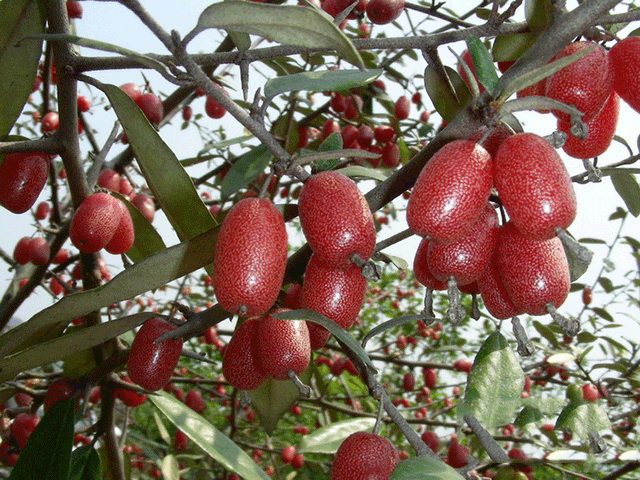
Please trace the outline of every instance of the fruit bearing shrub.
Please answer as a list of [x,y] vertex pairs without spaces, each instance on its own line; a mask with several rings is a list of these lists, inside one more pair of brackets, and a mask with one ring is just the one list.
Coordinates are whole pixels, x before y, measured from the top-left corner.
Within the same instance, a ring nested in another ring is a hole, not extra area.
[[[393,0],[278,2],[224,1],[185,10],[178,2],[101,2],[6,0],[0,2],[3,40],[0,44],[0,195],[6,287],[0,306],[1,477],[13,478],[83,479],[318,478],[336,480],[638,478],[637,419],[640,391],[637,329],[640,287],[636,121],[617,121],[621,112],[640,109],[639,14],[633,3],[610,0],[583,2],[406,2]],[[158,38],[151,53],[129,44],[130,31],[102,27],[106,12]],[[612,214],[603,221],[584,204],[588,195],[611,206]],[[170,10],[175,25],[158,20],[162,10]]]

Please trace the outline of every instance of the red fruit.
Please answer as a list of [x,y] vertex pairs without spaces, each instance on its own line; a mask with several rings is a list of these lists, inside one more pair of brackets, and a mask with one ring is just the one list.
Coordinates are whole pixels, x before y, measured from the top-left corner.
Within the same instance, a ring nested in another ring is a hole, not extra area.
[[65,249],[60,249],[53,258],[52,263],[57,264],[61,264],[67,261],[69,257],[68,251]]
[[20,265],[24,265],[30,261],[30,246],[32,239],[28,237],[22,237],[16,245],[13,254],[13,258],[16,263]]
[[104,247],[106,251],[112,254],[122,254],[129,250],[133,244],[135,237],[134,226],[129,211],[123,202],[115,198],[117,206],[120,211],[120,218],[118,226],[111,239]]
[[382,157],[381,157],[383,165],[388,168],[394,168],[398,166],[400,162],[400,152],[399,148],[397,144],[392,142],[388,142],[382,149]]
[[226,311],[243,316],[253,316],[262,314],[272,306],[277,298],[283,280],[287,254],[287,234],[282,216],[268,199],[245,198],[231,208],[220,229],[215,250],[213,273],[214,290],[219,303]]
[[614,70],[614,89],[623,100],[636,111],[640,112],[640,75],[639,66],[637,60],[640,56],[640,37],[631,36],[624,39],[616,43],[609,52],[609,56]]
[[[498,149],[504,140],[512,135],[514,133],[506,126],[502,122],[491,129],[491,131],[482,144],[493,159]],[[487,131],[487,127],[483,127],[478,130],[468,137],[468,139],[477,142],[484,136]]]
[[423,377],[424,383],[427,388],[432,389],[434,388],[437,382],[437,375],[435,371],[433,369],[429,368],[424,368],[423,371]]
[[421,437],[424,443],[435,453],[437,453],[439,446],[439,439],[437,435],[432,431],[428,430],[423,433]]
[[556,228],[566,229],[574,220],[576,213],[576,199],[570,177],[558,154],[543,138],[531,133],[520,133],[512,136],[503,141],[494,158],[494,182],[502,203],[515,227],[524,235],[537,241],[554,237]]
[[90,101],[85,97],[83,96],[78,96],[77,99],[77,106],[79,111],[82,112],[87,112],[91,107]]
[[151,93],[141,95],[134,101],[142,111],[151,124],[159,124],[164,116],[164,110],[162,102],[157,96]]
[[601,397],[600,393],[597,387],[592,383],[587,383],[581,386],[583,400],[590,402],[594,402]]
[[[347,329],[351,327],[355,321],[362,305],[366,289],[366,281],[362,276],[360,270],[354,265],[350,268],[343,270],[329,267],[320,260],[316,254],[312,254],[307,266],[301,296],[301,306],[319,313],[332,320],[342,328]],[[325,328],[309,321],[308,326],[312,350],[318,350],[324,345],[330,334]]]
[[83,17],[82,16],[83,11],[82,6],[79,2],[75,1],[67,1],[66,4],[66,8],[69,20],[70,19],[79,18]]
[[[594,48],[591,52],[559,71],[546,78],[546,96],[572,106],[583,113],[582,121],[586,122],[592,119],[604,105],[614,86],[614,72],[613,65],[604,47],[592,41],[577,41],[566,46],[551,60],[556,60],[584,50]],[[551,111],[557,118],[566,123],[570,123],[570,118],[568,114],[553,110]]]
[[292,370],[297,375],[301,375],[308,366],[311,350],[309,340],[309,332],[305,320],[288,320],[273,318],[271,315],[286,311],[283,309],[271,311],[260,322],[257,333],[257,347],[258,361],[266,375],[277,380],[288,380],[288,370]]
[[309,139],[309,127],[307,126],[300,126],[298,129],[298,145],[297,145],[299,149],[305,148],[307,146]]
[[257,335],[259,324],[262,319],[255,317],[247,320],[238,327],[237,327],[225,349],[222,362],[222,371],[224,376],[229,383],[240,390],[252,390],[258,388],[267,378],[258,360],[257,347]]
[[135,193],[133,187],[127,178],[120,178],[120,182],[117,191],[122,195],[126,197],[130,200],[135,197]]
[[127,371],[131,380],[146,390],[153,391],[159,390],[168,383],[180,357],[182,349],[182,338],[168,339],[156,344],[156,339],[164,333],[174,330],[176,326],[162,319],[155,317],[145,322],[137,333],[131,346],[127,367]]
[[31,239],[29,245],[29,256],[30,260],[34,265],[41,266],[45,265],[49,261],[50,255],[50,251],[48,242],[43,238],[38,237]]
[[413,374],[414,373],[408,372],[404,374],[402,383],[403,387],[403,388],[406,392],[410,392],[413,391],[415,384],[415,378]]
[[71,222],[69,235],[74,246],[84,253],[95,253],[106,246],[111,240],[118,229],[122,212],[118,200],[107,193],[98,192],[91,195],[85,199],[75,213]]
[[333,133],[340,133],[341,131],[340,127],[338,122],[334,120],[329,119],[324,122],[322,127],[320,136],[322,140],[324,140]]
[[385,125],[381,125],[374,128],[373,134],[376,141],[381,144],[385,144],[391,141],[395,134],[395,130],[391,126]]
[[453,278],[458,285],[466,285],[471,283],[481,276],[491,259],[497,239],[498,221],[496,212],[491,204],[487,202],[479,217],[468,232],[458,241],[447,244],[440,244],[430,240],[427,252],[427,263],[429,270],[437,280],[446,283],[448,279]]
[[281,460],[285,463],[290,464],[295,456],[295,447],[291,445],[287,445],[289,446],[284,447],[281,453]]
[[448,451],[447,460],[449,465],[454,468],[460,468],[464,466],[468,463],[466,458],[469,453],[468,448],[459,444],[456,440],[455,440],[450,443]]
[[364,432],[357,432],[352,434],[344,440],[336,452],[331,469],[330,480],[387,480],[399,460],[398,453],[389,440],[372,433]]
[[292,310],[303,308],[301,303],[302,287],[299,283],[294,283],[289,286],[283,301],[283,307]]
[[292,468],[297,469],[301,468],[304,464],[304,458],[303,454],[296,454],[293,458],[291,462],[291,464]]
[[505,288],[501,277],[496,267],[495,256],[477,281],[478,288],[482,298],[484,306],[493,317],[502,320],[525,313],[514,305]]
[[191,119],[192,115],[192,110],[191,106],[187,105],[185,105],[182,110],[182,117],[185,122],[187,122]]
[[45,220],[48,215],[51,209],[48,203],[46,202],[41,202],[36,206],[36,211],[34,215],[37,220]]
[[177,429],[175,433],[174,440],[174,448],[179,451],[182,451],[186,449],[188,442],[188,438],[181,430]]
[[472,363],[470,360],[466,359],[460,359],[453,363],[453,365],[454,369],[460,372],[462,372],[469,373],[472,367]]
[[411,106],[409,99],[405,96],[400,96],[394,105],[394,110],[393,108],[394,115],[397,120],[403,120],[408,119]]
[[431,237],[435,242],[450,243],[458,240],[466,234],[475,222],[486,205],[492,184],[492,164],[490,155],[483,147],[469,140],[456,140],[447,144],[438,151],[423,168],[415,184],[408,202],[406,215],[409,228],[418,235]]
[[619,95],[613,90],[611,94],[602,108],[591,120],[585,123],[588,130],[587,137],[581,140],[569,134],[570,126],[558,120],[557,125],[558,130],[568,134],[567,139],[562,147],[566,154],[574,158],[586,159],[598,156],[605,152],[610,146],[616,131],[619,111]]
[[302,229],[309,245],[320,261],[331,267],[344,268],[351,266],[350,254],[357,254],[364,260],[368,260],[375,248],[375,229],[371,212],[364,196],[353,181],[338,172],[326,171],[312,176],[304,183],[298,203],[298,207]]
[[343,142],[343,148],[353,148],[351,145],[356,141],[358,130],[355,126],[351,125],[346,125],[341,131],[341,135]]
[[155,214],[155,204],[152,198],[144,194],[140,193],[135,196],[131,202],[142,214],[149,223],[153,222]]
[[[584,288],[582,292],[582,300],[584,305],[589,305],[592,301],[592,290],[589,288]],[[14,257],[15,259],[15,255],[14,253]]]
[[184,401],[185,405],[193,410],[197,413],[200,413],[204,411],[206,407],[206,405],[199,390],[194,389],[187,392]]
[[35,414],[19,413],[11,424],[11,433],[14,438],[19,449],[23,450],[27,444],[28,438],[41,419]]
[[122,90],[135,102],[142,94],[138,86],[132,83],[127,83],[120,86],[121,91]]
[[[45,412],[56,403],[62,400],[74,396],[79,387],[77,383],[71,379],[66,377],[62,377],[54,381],[49,387],[44,399],[44,408]],[[76,397],[76,410],[78,406],[80,398]]]
[[119,173],[113,170],[105,169],[100,174],[96,182],[97,185],[103,188],[119,192],[120,184],[122,178]]
[[329,104],[332,110],[337,113],[343,113],[346,109],[347,104],[346,102],[346,98],[338,93],[334,93],[331,97]]
[[404,9],[404,0],[370,0],[367,5],[366,14],[370,21],[375,24],[387,24],[392,22],[399,17]]
[[100,401],[101,397],[101,388],[98,386],[93,386],[90,392],[89,401],[94,404],[96,404]]
[[225,115],[226,111],[213,97],[207,96],[205,103],[205,113],[211,118],[216,119],[220,119]]
[[497,269],[503,281],[505,288],[516,307],[531,315],[543,315],[547,313],[545,306],[550,302],[557,308],[563,303],[569,293],[570,283],[569,268],[562,244],[558,237],[540,241],[532,240],[524,236],[517,230],[511,221],[499,228],[496,250]]
[[[477,77],[475,71],[475,64],[474,64],[469,50],[465,50],[461,55],[461,57],[464,62],[469,68],[474,77],[480,93],[481,93],[485,90],[483,86],[478,82]],[[464,69],[462,65],[458,61],[457,67],[457,71],[464,82],[470,89],[470,82]]]
[[57,112],[50,111],[45,114],[42,119],[41,126],[41,132],[45,133],[46,132],[53,132],[58,130],[59,126],[59,116]]
[[365,125],[361,125],[358,129],[356,138],[359,145],[364,148],[371,146],[373,139],[374,135],[373,131],[370,126]]
[[19,456],[19,453],[9,453],[10,444],[9,444],[7,439],[0,444],[0,462],[4,465],[10,467],[14,466]]
[[49,161],[43,153],[12,153],[6,154],[0,165],[0,205],[14,213],[23,213],[31,208],[45,185],[49,169]]
[[427,258],[427,252],[431,241],[427,236],[421,240],[414,258],[413,268],[416,279],[423,285],[431,290],[447,290],[447,284],[436,279],[430,271],[428,267]]
[[[131,407],[136,407],[143,403],[146,400],[147,396],[146,394],[142,394],[135,391],[123,388],[116,388],[114,392],[115,397],[121,400],[126,406]],[[124,376],[122,380],[133,385],[134,384],[128,376]]]

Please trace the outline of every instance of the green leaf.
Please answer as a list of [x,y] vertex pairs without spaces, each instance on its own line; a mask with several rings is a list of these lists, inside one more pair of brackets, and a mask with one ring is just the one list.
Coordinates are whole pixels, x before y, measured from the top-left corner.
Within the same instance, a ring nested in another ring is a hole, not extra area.
[[525,0],[525,16],[527,24],[532,31],[545,29],[551,21],[553,12],[553,7],[550,0]]
[[[343,142],[341,134],[338,132],[333,132],[317,147],[317,152],[330,152],[343,150]],[[332,160],[322,160],[315,163],[315,166],[318,171],[328,171],[333,169],[338,163],[337,158]]]
[[170,454],[163,457],[162,459],[161,470],[163,477],[168,480],[179,479],[180,477],[179,473],[180,469],[179,463],[177,459],[174,455]]
[[278,5],[230,0],[209,6],[201,14],[196,27],[190,37],[208,28],[219,28],[231,31],[259,35],[265,38],[284,44],[317,49],[334,50],[346,60],[359,68],[364,68],[364,64],[360,55],[346,35],[334,24],[331,17],[319,9],[296,5]]
[[264,94],[266,98],[272,98],[282,93],[292,91],[333,91],[346,90],[370,83],[379,77],[382,73],[382,69],[374,70],[329,70],[306,72],[290,75],[272,78],[267,81],[264,87]]
[[376,371],[372,362],[368,355],[356,340],[350,334],[340,327],[333,321],[317,312],[307,309],[300,309],[296,310],[281,312],[271,316],[277,318],[296,320],[304,320],[316,323],[324,327],[338,340],[344,344],[362,360],[367,365]]
[[247,480],[259,479],[264,480],[270,479],[259,466],[240,448],[231,440],[200,415],[195,412],[173,396],[163,391],[159,391],[154,395],[150,395],[149,398],[171,422],[183,432],[204,451],[224,468],[230,472],[235,473]]
[[152,254],[167,248],[162,238],[156,230],[146,218],[142,214],[130,201],[120,194],[114,191],[110,193],[120,199],[127,207],[131,216],[134,228],[135,234],[134,242],[132,246],[126,253],[130,260],[135,263]]
[[[252,401],[252,405],[258,414],[262,426],[270,436],[275,429],[278,421],[290,408],[300,396],[299,391],[295,384],[289,380],[283,381],[268,379],[257,389],[248,392]],[[301,377],[301,381],[305,382],[310,376],[306,371]]]
[[630,174],[622,173],[624,174],[614,174],[610,176],[611,180],[616,191],[625,203],[629,211],[634,217],[638,217],[640,214],[640,187],[634,176]]
[[556,423],[556,428],[562,430],[568,430],[583,440],[587,438],[590,432],[596,432],[612,428],[605,410],[595,403],[584,401],[579,402],[573,402],[566,406],[559,416]]
[[547,415],[552,415],[558,412],[563,408],[565,404],[565,400],[562,398],[554,397],[540,398],[530,397],[525,399],[521,399],[521,403],[524,407],[528,407],[533,408],[542,412]]
[[69,398],[60,401],[49,408],[31,434],[25,447],[22,451],[10,475],[8,480],[58,480],[67,479],[70,468],[71,454],[74,431],[74,400]]
[[355,165],[351,165],[340,169],[340,173],[350,178],[366,178],[374,180],[383,181],[387,179],[386,175],[378,170],[366,167]]
[[466,40],[467,46],[474,64],[476,76],[481,85],[485,87],[489,92],[493,91],[498,82],[498,76],[496,71],[496,67],[490,54],[483,42],[478,38],[470,36]]
[[435,108],[445,121],[451,122],[455,117],[471,100],[472,96],[467,86],[457,72],[450,67],[445,67],[447,74],[457,95],[453,94],[446,83],[439,76],[435,68],[430,65],[425,68],[424,77],[425,88]]
[[381,333],[385,331],[407,323],[413,323],[419,320],[431,319],[424,315],[409,315],[396,318],[386,321],[381,324],[375,326],[375,327],[368,331],[362,341],[363,348],[370,339]]
[[524,428],[533,424],[534,425],[545,417],[539,409],[529,406],[525,406],[520,412],[513,423],[517,427]]
[[615,288],[612,282],[609,278],[605,277],[600,277],[599,279],[598,277],[598,282],[602,287],[606,293],[611,293]]
[[118,117],[150,188],[181,241],[192,238],[218,225],[198,194],[192,181],[174,154],[151,125],[140,109],[126,93],[116,86],[106,84],[99,87],[106,94]]
[[533,325],[540,335],[547,340],[550,344],[556,348],[560,348],[560,344],[559,344],[555,334],[550,328],[537,321],[533,321]]
[[25,37],[43,33],[45,26],[45,18],[42,3],[36,0],[5,0],[0,3],[0,112],[0,140],[4,140],[20,114],[31,92],[37,73],[38,62],[42,51],[42,40],[33,40],[19,41]]
[[514,61],[519,59],[525,51],[529,49],[537,39],[538,35],[537,33],[520,33],[501,36],[498,36],[495,40],[492,47],[492,57],[497,62],[510,61]]
[[461,480],[465,478],[454,469],[440,460],[424,456],[419,457],[415,457],[402,460],[398,463],[390,476],[388,480]]
[[94,448],[90,445],[82,445],[73,451],[71,455],[71,463],[68,480],[101,480],[101,472],[100,457]]
[[238,158],[233,164],[223,179],[221,187],[221,196],[226,199],[257,178],[264,171],[271,161],[272,155],[264,145],[258,145]]
[[464,403],[459,411],[461,415],[468,412],[472,413],[482,425],[488,428],[511,422],[515,410],[520,404],[520,396],[524,383],[524,374],[520,365],[506,339],[499,331],[495,331],[485,341],[477,354],[468,377],[465,393]]
[[582,238],[578,240],[580,243],[593,244],[605,244],[606,246],[606,242],[605,241],[601,239],[591,238]]
[[314,430],[303,437],[297,449],[297,453],[311,453],[334,454],[342,442],[349,436],[354,433],[361,431],[372,431],[375,421],[373,418],[352,418],[338,421]]
[[603,308],[597,307],[592,308],[592,310],[600,317],[608,321],[613,322],[614,320],[612,316]]
[[582,276],[588,269],[593,257],[593,253],[588,249],[580,244],[571,236],[567,237],[563,236],[561,240],[563,248],[568,264],[570,276],[570,281],[574,282]]

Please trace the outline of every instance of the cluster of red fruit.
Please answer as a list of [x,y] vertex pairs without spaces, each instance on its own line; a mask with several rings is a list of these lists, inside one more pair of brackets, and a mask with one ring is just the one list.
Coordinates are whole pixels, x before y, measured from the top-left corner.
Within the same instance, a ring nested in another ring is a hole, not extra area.
[[[569,268],[560,239],[556,235],[557,229],[566,229],[573,221],[576,211],[576,202],[570,178],[555,150],[542,137],[526,133],[507,136],[492,156],[485,148],[471,140],[457,140],[446,145],[425,166],[416,182],[407,206],[407,221],[412,231],[424,238],[419,247],[413,263],[417,279],[431,290],[445,290],[452,280],[465,291],[480,292],[488,311],[501,320],[522,313],[541,315],[547,312],[547,305],[561,306],[569,291]],[[501,203],[511,219],[499,227],[495,209],[488,200],[492,187],[496,187]]]
[[[365,13],[368,18],[372,23],[381,25],[390,23],[397,19],[404,10],[404,0],[315,0],[311,2],[317,7],[320,8],[330,15],[335,18],[343,11],[355,3],[354,7],[344,20],[340,23],[339,28],[344,29],[348,20],[362,18]],[[361,22],[358,28],[366,36],[369,32],[369,26]]]

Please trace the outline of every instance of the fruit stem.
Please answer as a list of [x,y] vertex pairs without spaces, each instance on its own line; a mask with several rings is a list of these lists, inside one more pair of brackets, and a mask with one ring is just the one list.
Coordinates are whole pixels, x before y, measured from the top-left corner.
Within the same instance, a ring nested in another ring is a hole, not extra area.
[[467,413],[463,417],[468,426],[470,427],[479,441],[483,448],[494,462],[502,463],[506,463],[510,461],[510,459],[506,452],[502,449],[493,437],[480,423],[472,414]]
[[303,383],[297,376],[293,370],[290,370],[286,373],[298,389],[299,393],[302,398],[309,398],[311,395],[311,388]]
[[567,318],[558,313],[555,308],[550,302],[544,306],[553,319],[563,331],[566,336],[573,337],[580,331],[580,322],[576,319],[571,318]]
[[567,134],[563,132],[559,131],[555,131],[551,134],[543,137],[542,138],[546,141],[555,149],[562,148],[567,138]]
[[569,130],[571,134],[579,140],[583,140],[587,137],[588,133],[588,127],[581,121],[579,117],[571,117],[571,125]]
[[513,329],[513,333],[516,339],[517,343],[517,352],[522,356],[528,356],[532,355],[535,351],[535,347],[532,341],[528,339],[528,337],[524,328],[521,324],[519,318],[515,315],[511,320],[512,325]]
[[583,159],[583,165],[588,175],[588,181],[590,182],[597,183],[602,181],[602,171],[594,166],[590,159]]
[[466,315],[466,311],[461,307],[460,300],[461,295],[455,280],[452,276],[448,281],[447,288],[447,292],[449,299],[449,307],[447,311],[447,316],[451,324],[455,326],[462,322]]
[[361,271],[361,276],[367,280],[374,281],[379,281],[381,278],[381,267],[375,263],[371,261],[366,261],[361,258],[357,253],[352,253],[349,258]]

